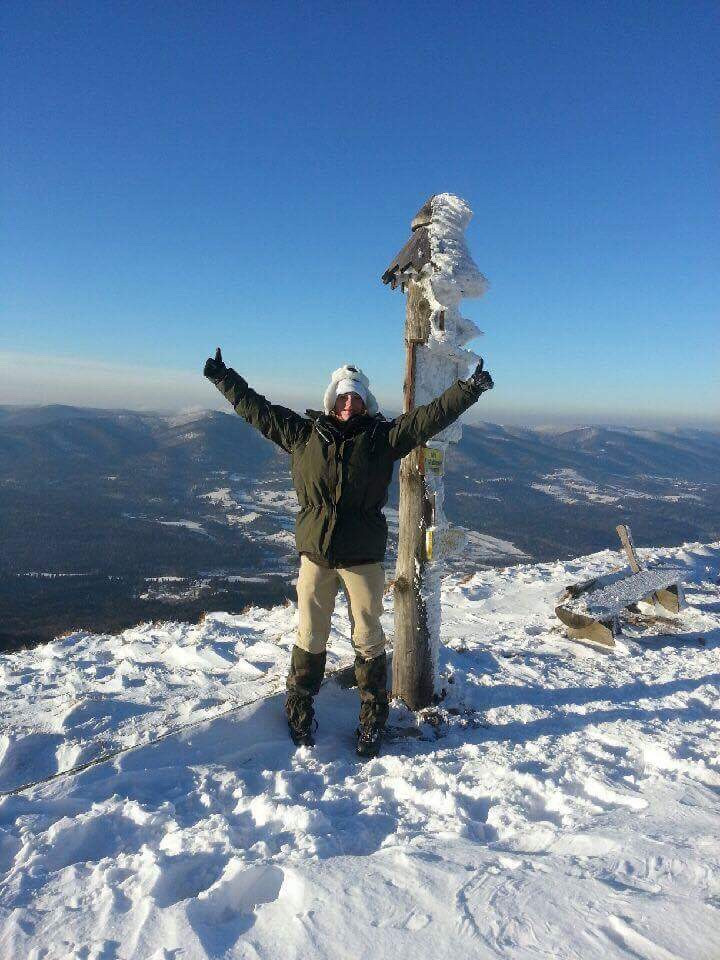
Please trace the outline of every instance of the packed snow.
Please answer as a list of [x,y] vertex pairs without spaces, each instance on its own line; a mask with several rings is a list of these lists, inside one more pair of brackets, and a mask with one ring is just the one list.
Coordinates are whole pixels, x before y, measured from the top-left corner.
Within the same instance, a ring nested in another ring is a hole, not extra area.
[[[0,789],[8,791],[120,750],[112,759],[0,798],[0,957],[195,960],[199,958],[413,958],[457,957],[715,960],[720,954],[720,841],[717,828],[720,791],[720,543],[639,552],[643,562],[684,568],[688,608],[674,621],[628,621],[612,655],[567,640],[553,614],[553,604],[566,585],[604,574],[617,565],[619,554],[607,551],[572,561],[492,569],[443,579],[440,673],[446,694],[438,707],[416,716],[393,703],[391,740],[377,760],[359,762],[352,749],[358,694],[329,678],[317,699],[319,727],[316,749],[294,748],[285,731],[282,690],[295,631],[295,605],[208,615],[202,624],[144,624],[116,636],[75,633],[46,645],[2,657]],[[328,671],[352,663],[347,609],[340,601],[332,625]],[[382,623],[392,637],[390,594]]]

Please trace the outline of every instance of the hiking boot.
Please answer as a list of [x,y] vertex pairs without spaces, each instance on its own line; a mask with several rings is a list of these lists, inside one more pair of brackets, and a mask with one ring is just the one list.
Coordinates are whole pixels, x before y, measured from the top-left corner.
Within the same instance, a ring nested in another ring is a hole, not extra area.
[[355,672],[361,700],[360,715],[360,724],[358,732],[357,754],[364,757],[375,757],[379,752],[389,711],[387,684],[387,658],[385,652],[377,657],[367,660],[358,655],[355,660]]
[[292,651],[290,668],[286,685],[288,693],[285,706],[290,736],[296,745],[314,746],[314,733],[317,728],[317,723],[314,718],[313,698],[319,691],[324,676],[326,653],[312,654],[295,645]]
[[315,746],[314,732],[317,728],[317,723],[314,718],[313,702],[311,697],[300,696],[289,694],[286,701],[286,713],[290,737],[297,746]]
[[379,755],[384,732],[384,724],[369,723],[362,726],[357,729],[357,744],[356,751],[358,756],[365,758],[373,758]]

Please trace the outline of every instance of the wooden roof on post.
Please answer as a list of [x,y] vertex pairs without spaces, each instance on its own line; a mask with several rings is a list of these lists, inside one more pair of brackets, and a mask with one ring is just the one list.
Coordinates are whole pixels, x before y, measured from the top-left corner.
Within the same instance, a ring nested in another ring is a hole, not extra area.
[[432,205],[433,195],[421,208],[411,222],[412,235],[382,275],[382,282],[390,285],[393,290],[400,283],[403,293],[408,280],[421,273],[425,266],[431,263],[431,251],[428,227],[432,219]]

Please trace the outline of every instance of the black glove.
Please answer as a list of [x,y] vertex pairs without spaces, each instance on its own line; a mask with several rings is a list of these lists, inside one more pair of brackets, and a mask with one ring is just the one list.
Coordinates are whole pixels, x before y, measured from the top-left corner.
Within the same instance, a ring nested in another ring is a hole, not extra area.
[[227,368],[222,359],[221,350],[219,346],[216,351],[215,359],[209,357],[205,364],[204,371],[204,376],[216,383],[223,379],[227,372]]
[[494,383],[492,378],[489,372],[483,369],[484,363],[483,359],[481,358],[473,374],[469,377],[467,382],[477,389],[481,393],[493,389]]

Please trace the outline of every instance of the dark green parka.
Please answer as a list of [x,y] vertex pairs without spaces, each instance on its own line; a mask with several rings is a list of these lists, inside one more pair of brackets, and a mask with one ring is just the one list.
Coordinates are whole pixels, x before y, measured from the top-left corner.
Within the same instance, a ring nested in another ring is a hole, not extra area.
[[306,418],[289,409],[273,404],[250,388],[241,376],[230,368],[216,386],[238,413],[265,436],[290,454],[293,483],[301,508],[296,520],[296,543],[298,552],[326,567],[343,567],[384,560],[387,539],[387,524],[381,508],[385,505],[395,462],[451,424],[479,398],[479,391],[468,381],[458,380],[436,399],[388,422],[382,415],[357,415],[344,422],[334,417],[309,411]]

